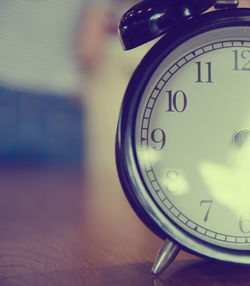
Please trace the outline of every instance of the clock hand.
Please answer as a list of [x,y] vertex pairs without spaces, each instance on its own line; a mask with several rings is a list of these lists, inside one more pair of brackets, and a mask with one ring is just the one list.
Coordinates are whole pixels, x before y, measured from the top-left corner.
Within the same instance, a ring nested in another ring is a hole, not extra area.
[[153,274],[158,275],[164,270],[173,262],[180,250],[180,249],[179,245],[171,240],[167,239],[166,239],[158,253],[156,259],[152,268],[152,272]]

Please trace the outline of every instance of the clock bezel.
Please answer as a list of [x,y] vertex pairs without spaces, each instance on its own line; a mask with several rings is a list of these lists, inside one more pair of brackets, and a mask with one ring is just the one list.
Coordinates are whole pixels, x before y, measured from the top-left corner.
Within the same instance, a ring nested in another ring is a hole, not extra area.
[[157,235],[163,239],[169,238],[178,243],[181,247],[189,252],[216,259],[226,261],[246,264],[250,264],[250,250],[236,250],[214,245],[191,235],[166,216],[158,206],[148,190],[141,174],[137,160],[135,148],[135,120],[140,100],[148,81],[158,66],[174,49],[188,40],[202,33],[219,28],[241,26],[250,26],[250,9],[243,8],[225,10],[210,12],[188,21],[181,28],[177,28],[169,33],[158,42],[147,54],[137,68],[132,77],[128,85],[123,101],[117,130],[116,145],[116,153],[117,167],[121,183],[125,193],[132,207],[141,220]]

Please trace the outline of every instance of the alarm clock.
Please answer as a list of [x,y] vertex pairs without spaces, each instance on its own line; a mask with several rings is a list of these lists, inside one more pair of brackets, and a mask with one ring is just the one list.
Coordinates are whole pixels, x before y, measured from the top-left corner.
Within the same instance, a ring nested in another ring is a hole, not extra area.
[[[205,257],[228,262],[250,264],[250,9],[237,7],[239,1],[229,0],[220,1],[210,0],[147,0],[137,4],[123,15],[120,25],[120,36],[124,49],[132,49],[148,41],[165,34],[148,52],[136,69],[129,83],[123,100],[118,124],[116,142],[116,158],[119,177],[126,196],[137,215],[153,232],[165,241],[156,259],[152,272],[157,275],[174,260],[180,249]],[[212,6],[218,9],[207,12]]]

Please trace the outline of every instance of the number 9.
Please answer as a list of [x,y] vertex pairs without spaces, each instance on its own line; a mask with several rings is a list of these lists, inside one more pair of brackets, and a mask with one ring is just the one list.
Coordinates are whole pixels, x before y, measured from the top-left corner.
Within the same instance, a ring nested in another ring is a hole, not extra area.
[[158,128],[154,129],[151,133],[151,138],[153,142],[159,145],[158,147],[154,146],[153,147],[155,150],[160,151],[163,149],[166,143],[166,135],[164,131],[161,128]]

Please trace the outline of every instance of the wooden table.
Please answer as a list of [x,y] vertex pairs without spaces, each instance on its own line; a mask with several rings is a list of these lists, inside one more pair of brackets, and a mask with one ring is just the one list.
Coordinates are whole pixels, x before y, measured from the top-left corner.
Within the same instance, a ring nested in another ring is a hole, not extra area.
[[1,166],[0,172],[0,286],[7,286],[84,286],[98,286],[149,285],[158,286],[166,285],[170,286],[197,285],[250,285],[250,267],[235,266],[203,260],[182,252],[178,256],[176,261],[158,278],[153,276],[150,272],[154,258],[162,242],[145,227],[134,214],[127,202],[121,190],[116,174],[103,174],[94,178],[84,175],[80,168],[68,167],[22,166]]

